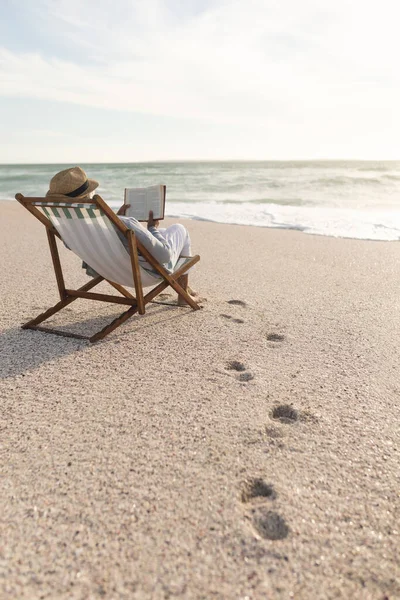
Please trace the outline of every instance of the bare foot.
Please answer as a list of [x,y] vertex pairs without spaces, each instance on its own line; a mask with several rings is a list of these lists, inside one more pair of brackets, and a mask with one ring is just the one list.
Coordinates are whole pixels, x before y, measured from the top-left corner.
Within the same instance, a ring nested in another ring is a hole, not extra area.
[[[196,302],[198,302],[200,299],[198,293],[194,291],[188,286],[186,291],[192,299]],[[188,306],[188,304],[185,299],[181,296],[178,295],[178,302],[177,302],[179,306]]]
[[187,286],[187,290],[186,291],[193,297],[197,297],[199,296],[198,292],[194,291],[190,286]]

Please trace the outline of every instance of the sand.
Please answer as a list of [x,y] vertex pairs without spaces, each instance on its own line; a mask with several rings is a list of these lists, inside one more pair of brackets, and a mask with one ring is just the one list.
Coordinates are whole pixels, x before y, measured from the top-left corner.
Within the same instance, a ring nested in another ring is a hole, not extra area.
[[[399,417],[400,385],[400,244],[325,238],[296,232],[186,221],[201,261],[191,277],[191,285],[207,298],[201,311],[153,304],[144,317],[135,317],[98,344],[19,329],[21,324],[58,301],[44,228],[16,203],[0,202],[1,293],[0,384],[2,423],[1,599],[290,599],[400,599],[400,438]],[[122,311],[116,306],[77,300],[53,322],[77,332],[93,332]],[[87,281],[76,256],[60,248],[68,285],[81,285]],[[176,301],[174,292],[163,300]]]

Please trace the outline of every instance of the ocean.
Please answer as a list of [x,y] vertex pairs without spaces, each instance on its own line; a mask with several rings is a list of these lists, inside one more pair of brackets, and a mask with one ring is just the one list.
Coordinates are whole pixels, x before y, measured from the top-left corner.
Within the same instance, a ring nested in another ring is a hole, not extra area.
[[[297,230],[318,235],[361,239],[394,241],[400,239],[400,162],[344,161],[279,161],[227,162],[181,162],[106,164],[81,164],[89,176],[100,182],[98,193],[114,208],[121,206],[125,187],[142,187],[164,183],[167,187],[166,215],[215,222]],[[0,165],[0,198],[12,200],[18,191],[29,197],[46,194],[50,178],[58,171],[73,165],[63,164],[44,164],[40,165]]]

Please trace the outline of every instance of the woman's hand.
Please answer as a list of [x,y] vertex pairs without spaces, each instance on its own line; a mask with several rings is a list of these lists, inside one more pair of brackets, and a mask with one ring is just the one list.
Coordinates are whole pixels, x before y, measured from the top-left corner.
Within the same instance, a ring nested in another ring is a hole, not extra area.
[[154,220],[153,215],[153,211],[149,211],[149,215],[147,224],[147,228],[149,229],[152,227],[158,228],[159,224],[159,220]]
[[122,216],[120,215],[124,216],[126,214],[126,210],[130,207],[130,204],[123,204],[119,209],[117,213],[115,214]]

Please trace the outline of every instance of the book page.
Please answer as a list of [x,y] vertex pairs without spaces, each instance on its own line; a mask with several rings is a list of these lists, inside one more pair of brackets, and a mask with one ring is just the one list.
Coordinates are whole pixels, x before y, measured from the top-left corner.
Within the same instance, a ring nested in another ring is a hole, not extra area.
[[125,188],[125,204],[130,204],[130,208],[126,212],[126,216],[130,216],[135,218],[140,221],[147,221],[148,219],[149,211],[153,211],[153,219],[164,219],[164,185],[158,185],[145,188]]

